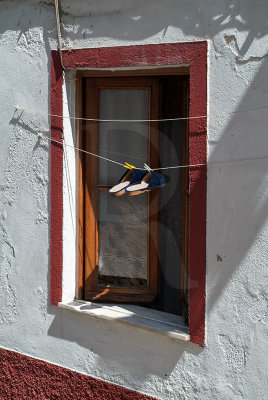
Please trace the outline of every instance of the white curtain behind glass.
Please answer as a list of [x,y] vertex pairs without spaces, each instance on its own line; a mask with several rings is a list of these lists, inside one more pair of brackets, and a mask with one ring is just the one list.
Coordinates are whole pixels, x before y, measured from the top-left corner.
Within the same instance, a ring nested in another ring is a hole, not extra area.
[[[147,279],[147,194],[132,198],[126,196],[118,198],[111,198],[107,191],[99,191],[99,275]],[[140,166],[147,161],[148,141],[148,123],[104,122],[99,124],[99,154],[110,157],[120,162],[126,161],[131,164]],[[99,119],[148,119],[148,90],[138,89],[100,89]],[[126,170],[120,166],[108,164],[106,161],[99,160],[99,184],[116,184]]]

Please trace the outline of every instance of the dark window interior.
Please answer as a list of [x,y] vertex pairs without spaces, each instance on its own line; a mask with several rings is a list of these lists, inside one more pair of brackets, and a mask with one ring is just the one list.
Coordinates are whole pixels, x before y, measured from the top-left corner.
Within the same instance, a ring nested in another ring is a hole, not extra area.
[[[84,227],[80,246],[82,250],[80,278],[84,283],[81,297],[93,301],[124,302],[136,304],[174,314],[187,316],[187,246],[188,204],[187,200],[188,172],[185,168],[161,170],[170,179],[168,185],[155,193],[143,194],[132,198],[125,196],[118,198],[110,198],[107,191],[120,177],[122,168],[81,154],[83,188],[80,192],[80,202],[83,215],[79,219]],[[125,83],[120,87],[120,77],[102,78],[82,78],[81,105],[82,115],[91,118],[116,119],[153,119],[169,119],[188,116],[188,107],[189,75],[161,75],[159,76],[138,76],[121,78]],[[179,121],[164,121],[151,125],[149,134],[146,134],[147,123],[136,124],[135,128],[127,123],[85,123],[80,130],[80,141],[85,149],[120,162],[126,161],[138,166],[151,159],[151,167],[183,165],[188,163],[188,126],[185,120]],[[156,243],[157,251],[152,251],[153,243]],[[152,262],[156,272],[150,272]],[[121,159],[124,152],[126,157]]]

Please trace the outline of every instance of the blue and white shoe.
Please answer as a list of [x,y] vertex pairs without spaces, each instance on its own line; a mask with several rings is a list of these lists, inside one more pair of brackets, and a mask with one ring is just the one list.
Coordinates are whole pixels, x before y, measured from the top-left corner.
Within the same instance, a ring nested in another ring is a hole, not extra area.
[[126,187],[126,193],[131,196],[138,195],[142,193],[150,191],[154,189],[158,189],[163,187],[168,183],[169,179],[169,177],[159,173],[157,173],[152,170],[146,165],[144,166],[148,167],[146,173],[139,183],[134,184],[130,184],[130,185]]
[[115,197],[123,195],[126,191],[126,190],[129,186],[130,185],[140,184],[143,178],[147,173],[147,171],[145,170],[134,168],[132,168],[127,171],[124,174],[120,179],[117,184],[110,189],[109,192],[110,195]]

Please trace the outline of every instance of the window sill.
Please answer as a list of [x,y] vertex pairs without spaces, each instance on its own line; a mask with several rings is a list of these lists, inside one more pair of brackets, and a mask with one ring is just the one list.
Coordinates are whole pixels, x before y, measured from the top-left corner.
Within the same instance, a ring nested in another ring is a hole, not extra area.
[[142,307],[131,305],[120,305],[120,306],[108,304],[100,304],[77,300],[70,302],[62,302],[58,303],[59,307],[67,310],[74,311],[93,317],[111,320],[114,320],[132,325],[142,329],[153,331],[180,341],[190,341],[190,336],[188,333],[188,329],[182,317]]

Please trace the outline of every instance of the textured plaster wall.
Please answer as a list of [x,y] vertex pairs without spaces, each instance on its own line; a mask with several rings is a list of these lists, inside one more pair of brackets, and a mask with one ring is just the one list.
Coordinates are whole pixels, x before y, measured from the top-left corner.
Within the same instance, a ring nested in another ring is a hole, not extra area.
[[[267,159],[208,166],[207,223],[207,282],[206,347],[181,343],[168,338],[111,321],[93,320],[49,305],[49,178],[49,144],[36,136],[37,132],[49,133],[49,118],[50,50],[56,48],[56,34],[53,1],[5,1],[0,1],[0,88],[1,131],[0,162],[0,244],[1,248],[0,313],[0,345],[45,360],[164,399],[265,399],[267,384],[267,271]],[[268,6],[266,0],[224,1],[197,1],[159,0],[71,1],[61,0],[63,43],[66,48],[94,47],[202,40],[209,40],[209,126],[208,148],[208,162],[267,156],[267,108],[241,112],[236,111],[267,105],[267,17]],[[69,215],[64,235],[71,230],[71,211],[65,208],[65,215]],[[71,106],[72,88],[67,86],[65,102]],[[72,140],[70,127],[66,127],[68,140]],[[66,263],[70,277],[73,273],[72,265]],[[25,109],[24,113],[14,108],[14,103]],[[68,191],[66,169],[65,174],[65,195]],[[68,277],[63,283],[68,289]]]

